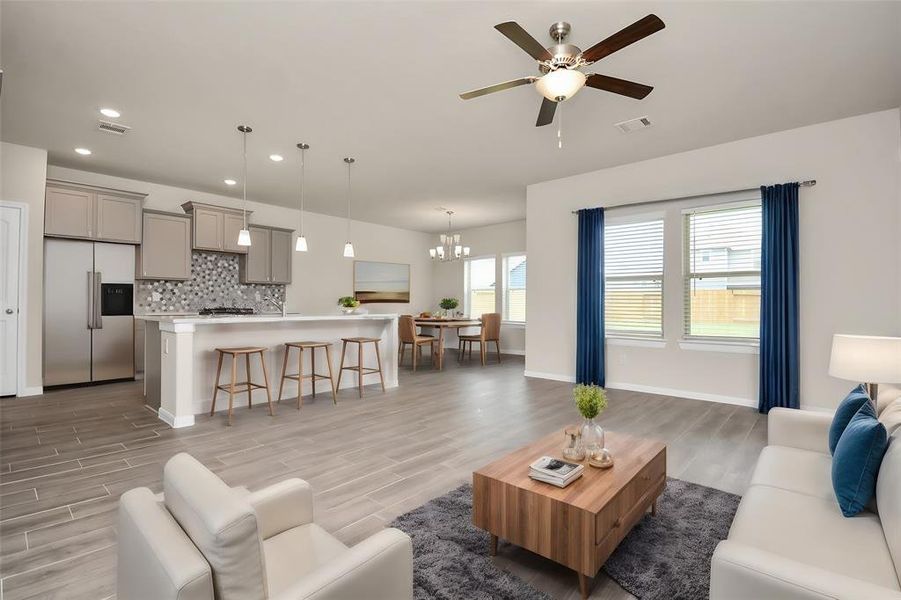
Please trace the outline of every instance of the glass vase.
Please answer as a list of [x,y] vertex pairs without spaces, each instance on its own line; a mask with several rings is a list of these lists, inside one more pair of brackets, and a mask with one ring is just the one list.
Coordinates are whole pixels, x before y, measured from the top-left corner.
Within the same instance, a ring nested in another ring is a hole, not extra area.
[[602,450],[605,446],[605,434],[603,428],[595,422],[593,418],[586,418],[581,427],[581,443],[588,458],[592,458]]

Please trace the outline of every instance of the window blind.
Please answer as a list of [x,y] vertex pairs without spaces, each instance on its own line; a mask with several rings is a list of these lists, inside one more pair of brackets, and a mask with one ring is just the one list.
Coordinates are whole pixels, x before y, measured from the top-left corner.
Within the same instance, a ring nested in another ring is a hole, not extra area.
[[504,288],[504,299],[503,320],[513,322],[526,322],[526,254],[506,255],[503,260]]
[[607,335],[662,337],[663,331],[664,219],[653,219],[641,221],[606,225],[604,246],[605,266],[605,327]]
[[761,241],[762,226],[760,203],[692,209],[684,214],[684,325],[686,336],[748,339],[759,338]]

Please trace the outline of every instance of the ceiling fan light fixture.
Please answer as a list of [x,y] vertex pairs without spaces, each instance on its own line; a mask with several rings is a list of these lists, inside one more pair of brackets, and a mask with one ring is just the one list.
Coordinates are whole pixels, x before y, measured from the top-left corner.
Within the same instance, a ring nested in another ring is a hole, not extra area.
[[562,100],[567,100],[573,97],[586,83],[586,75],[580,71],[575,69],[557,69],[546,74],[536,82],[536,90],[546,98],[551,101],[558,102]]

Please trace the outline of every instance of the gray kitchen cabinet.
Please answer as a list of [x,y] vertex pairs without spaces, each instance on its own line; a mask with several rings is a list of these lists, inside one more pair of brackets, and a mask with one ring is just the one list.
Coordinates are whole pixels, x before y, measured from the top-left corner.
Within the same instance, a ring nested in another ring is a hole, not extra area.
[[246,256],[241,258],[240,269],[241,282],[246,283],[271,283],[286,284],[291,282],[291,272],[292,250],[291,245],[293,230],[280,228],[255,225],[249,226],[252,244],[248,249]]
[[140,194],[73,183],[48,180],[45,197],[44,232],[46,236],[97,240],[140,245],[142,232],[142,206],[144,195]]
[[[192,247],[197,250],[202,250],[243,254],[247,252],[246,248],[237,245],[238,233],[243,226],[244,218],[241,210],[193,202],[187,202],[181,206],[192,218]],[[252,213],[248,210],[247,215]]]
[[190,216],[148,210],[143,212],[143,240],[137,254],[136,279],[147,279],[186,280],[191,278],[191,242],[192,236]]

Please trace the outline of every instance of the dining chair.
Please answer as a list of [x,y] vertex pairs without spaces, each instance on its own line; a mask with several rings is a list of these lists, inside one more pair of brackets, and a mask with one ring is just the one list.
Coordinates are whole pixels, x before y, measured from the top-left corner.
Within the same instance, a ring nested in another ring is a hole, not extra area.
[[412,315],[401,315],[398,322],[399,330],[399,364],[403,364],[406,345],[412,345],[412,367],[414,372],[417,370],[418,357],[421,361],[422,355],[422,347],[427,344],[430,346],[430,355],[433,366],[436,366],[436,349],[437,339],[430,335],[417,334],[415,321]]
[[494,342],[496,348],[498,363],[501,363],[501,354],[499,341],[500,333],[501,317],[500,313],[486,313],[481,315],[481,330],[479,334],[467,335],[459,335],[459,345],[458,349],[461,360],[465,352],[468,343],[470,359],[472,354],[472,344],[477,341],[480,346],[480,356],[482,365],[486,365],[487,361],[487,350],[490,342]]

